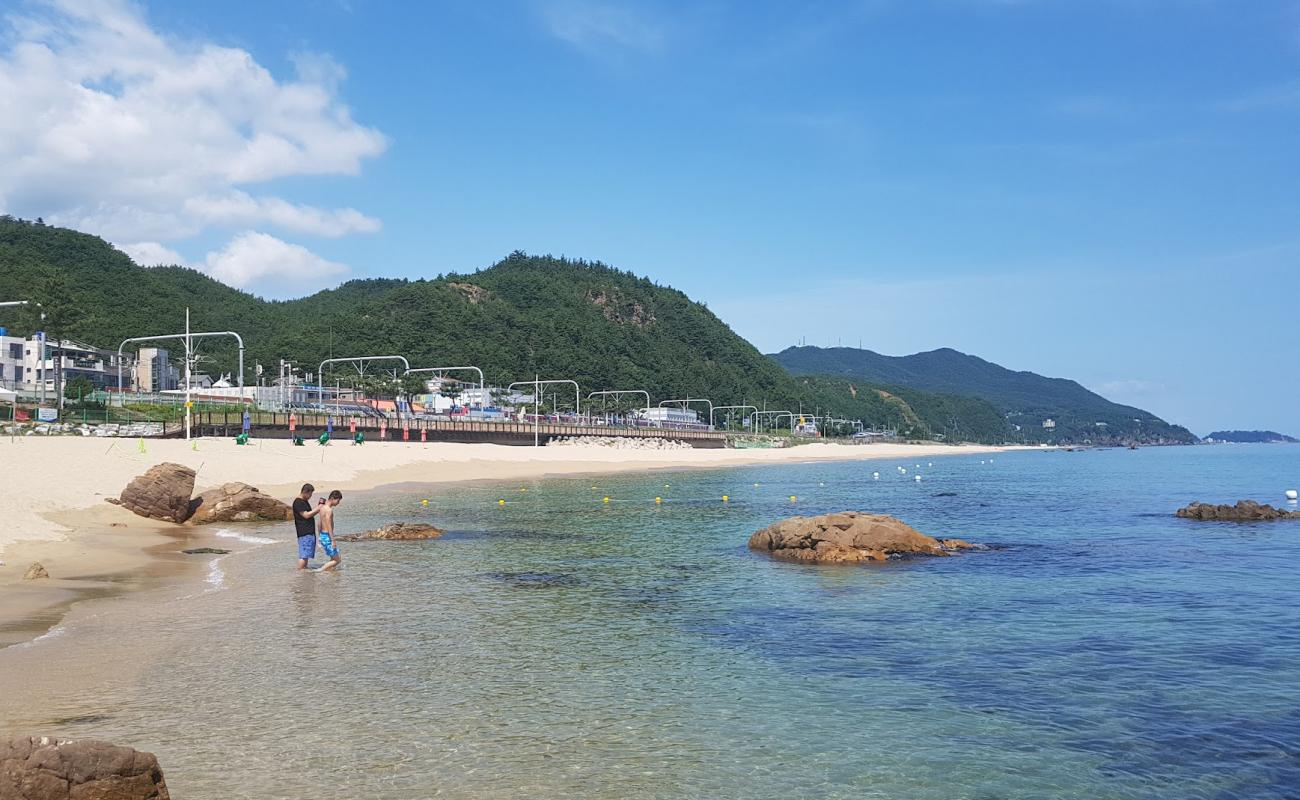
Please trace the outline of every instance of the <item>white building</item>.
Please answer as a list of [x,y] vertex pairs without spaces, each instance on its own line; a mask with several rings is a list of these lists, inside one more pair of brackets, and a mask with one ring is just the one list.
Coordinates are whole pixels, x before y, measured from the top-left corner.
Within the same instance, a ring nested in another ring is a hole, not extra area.
[[1049,430],[1054,430],[1056,426],[1056,421],[1050,418],[1047,418],[1042,423],[1042,428]]
[[116,353],[69,340],[64,340],[57,343],[45,340],[41,334],[28,338],[11,336],[0,328],[0,386],[28,394],[45,394],[49,397],[55,397],[56,370],[61,369],[63,385],[79,378],[86,378],[97,390],[116,385],[118,357]]
[[701,424],[699,414],[696,410],[673,407],[653,407],[639,413],[642,417],[653,424],[660,425],[696,425]]

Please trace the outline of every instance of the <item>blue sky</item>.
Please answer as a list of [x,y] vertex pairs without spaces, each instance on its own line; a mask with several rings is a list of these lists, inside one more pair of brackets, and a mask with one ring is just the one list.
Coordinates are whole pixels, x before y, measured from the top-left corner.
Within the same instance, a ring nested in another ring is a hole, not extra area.
[[[141,128],[166,132],[146,163],[120,158],[98,178],[176,191],[167,209],[114,189],[87,203],[87,179],[71,167],[90,134],[27,130],[40,144],[0,146],[0,157],[30,166],[27,180],[0,178],[0,208],[102,233],[141,260],[182,260],[255,292],[286,297],[357,276],[428,276],[483,267],[515,249],[597,259],[653,277],[702,301],[765,352],[795,343],[859,345],[894,355],[947,345],[1016,368],[1066,377],[1205,433],[1215,427],[1265,427],[1300,433],[1293,402],[1300,390],[1295,302],[1300,255],[1300,3],[1199,0],[867,0],[855,3],[620,3],[586,0],[411,4],[360,0],[147,4],[100,1],[73,5],[18,3],[0,43],[0,84],[39,73],[54,81],[71,79],[22,47],[41,42],[58,64],[103,60],[71,78],[120,106],[124,141]],[[241,161],[267,131],[293,144]],[[240,165],[217,175],[194,164],[222,160],[223,146]],[[166,142],[179,139],[205,147],[169,158]]]

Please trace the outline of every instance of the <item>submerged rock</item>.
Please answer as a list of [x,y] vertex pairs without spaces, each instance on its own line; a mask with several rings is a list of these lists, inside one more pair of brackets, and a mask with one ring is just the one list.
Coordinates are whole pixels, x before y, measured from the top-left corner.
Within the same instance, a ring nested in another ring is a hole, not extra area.
[[266,520],[271,521],[281,521],[293,519],[291,507],[278,499],[260,492],[257,488],[241,482],[231,482],[202,493],[189,502],[189,516],[186,521],[191,524]]
[[434,539],[443,535],[445,531],[424,523],[392,523],[376,529],[357,534],[339,536],[333,537],[337,540],[351,542],[373,540],[408,541]]
[[0,798],[7,800],[171,800],[162,772],[155,755],[97,740],[68,740],[49,737],[17,737],[0,741]]
[[979,546],[957,539],[939,540],[922,533],[892,516],[848,511],[807,518],[795,517],[783,520],[756,532],[750,537],[748,547],[781,558],[818,563],[852,563],[880,561],[911,555],[945,556],[956,550],[975,549]]
[[152,467],[145,473],[132,480],[122,492],[117,502],[134,513],[147,518],[178,523],[184,522],[190,515],[190,499],[194,487],[195,471],[180,464],[166,462]]
[[1300,519],[1300,511],[1290,511],[1249,500],[1241,500],[1234,505],[1194,502],[1176,512],[1176,516],[1183,518],[1202,520],[1235,521],[1259,521],[1283,519]]
[[33,562],[26,571],[23,576],[23,580],[27,580],[48,579],[50,576],[48,572],[40,562]]

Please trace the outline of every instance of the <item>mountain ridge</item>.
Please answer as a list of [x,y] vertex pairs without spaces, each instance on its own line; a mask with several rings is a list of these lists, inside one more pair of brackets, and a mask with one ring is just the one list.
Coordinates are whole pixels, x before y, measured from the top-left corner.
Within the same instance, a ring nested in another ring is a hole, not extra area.
[[906,387],[923,391],[976,397],[991,403],[1024,438],[1034,441],[1159,441],[1163,439],[1182,442],[1196,441],[1190,431],[1172,424],[1145,410],[1113,402],[1069,379],[1048,377],[1028,371],[1016,371],[949,347],[903,356],[888,356],[862,348],[791,347],[768,356],[795,375],[832,375],[884,385]]
[[[987,404],[914,392],[905,398],[920,424],[908,424],[900,409],[881,400],[867,385],[834,378],[794,378],[703,306],[679,291],[601,263],[515,253],[479,271],[410,279],[358,279],[295,300],[266,300],[232,288],[188,267],[170,266],[143,268],[97,236],[0,216],[0,297],[39,300],[59,324],[46,320],[47,332],[111,350],[128,337],[183,331],[186,305],[194,330],[235,330],[245,336],[248,381],[259,362],[273,373],[280,357],[295,361],[301,371],[314,371],[324,358],[395,353],[407,356],[414,367],[473,364],[483,367],[489,385],[534,378],[573,378],[585,389],[646,389],[659,400],[708,396],[717,405],[738,404],[863,420],[869,426],[900,429],[908,437],[929,438],[944,428],[947,416],[971,414],[962,428],[972,441],[1002,443],[1007,429]],[[233,345],[215,339],[203,347],[213,360],[209,369],[228,371],[234,367]],[[36,323],[16,309],[0,309],[0,323],[29,334]],[[346,367],[324,377],[348,381]]]

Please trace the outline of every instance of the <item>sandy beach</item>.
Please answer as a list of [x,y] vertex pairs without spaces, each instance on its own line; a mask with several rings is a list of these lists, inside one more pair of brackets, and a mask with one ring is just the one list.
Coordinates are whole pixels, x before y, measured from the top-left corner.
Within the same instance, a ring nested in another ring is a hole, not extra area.
[[[486,444],[431,444],[369,443],[363,446],[295,447],[284,441],[263,440],[241,447],[226,439],[146,440],[141,453],[139,441],[63,437],[0,439],[5,491],[0,494],[0,562],[0,646],[32,638],[51,628],[73,603],[146,587],[189,570],[198,575],[200,562],[178,554],[185,547],[220,546],[209,529],[149,521],[104,501],[117,495],[131,479],[165,460],[197,469],[196,491],[231,481],[243,481],[288,500],[305,480],[322,489],[363,490],[396,483],[432,483],[525,479],[564,475],[835,460],[917,458],[1003,451],[999,447],[884,444],[860,446],[820,443],[770,450],[622,450],[600,447],[514,447]],[[43,564],[51,576],[49,580],[23,581],[22,574],[33,561]]]

